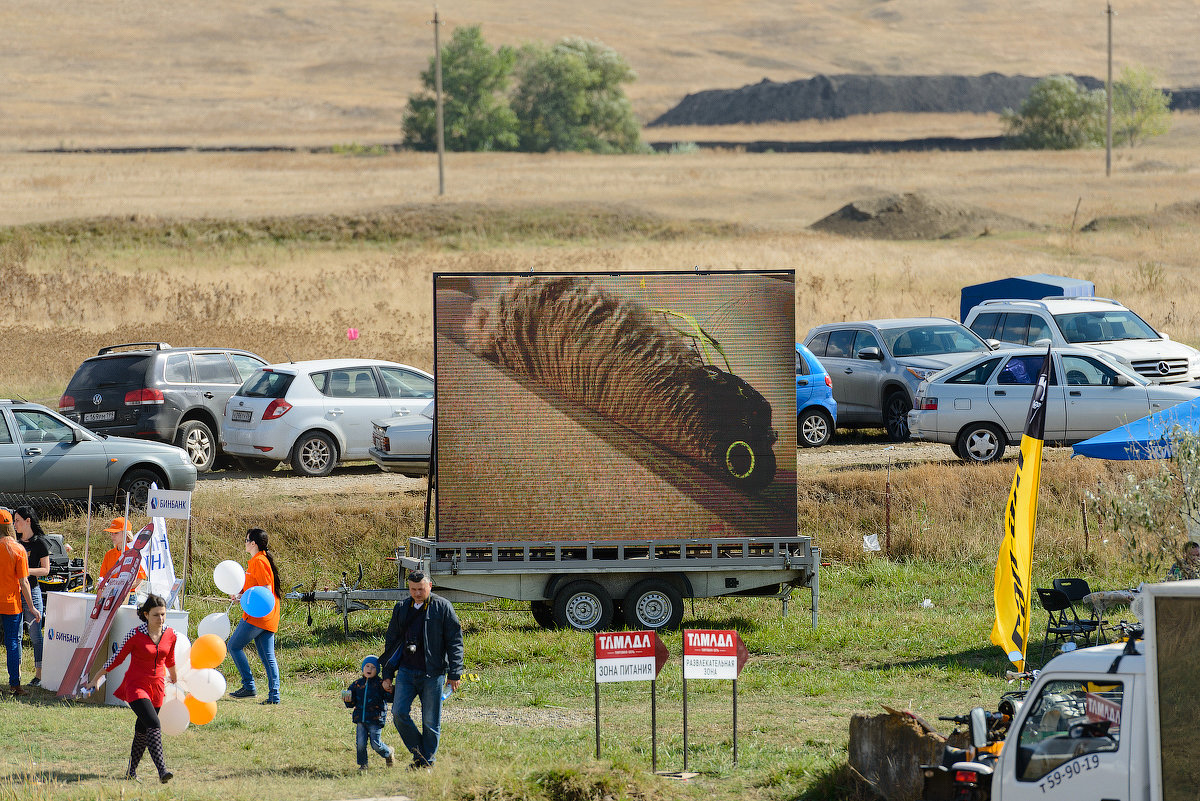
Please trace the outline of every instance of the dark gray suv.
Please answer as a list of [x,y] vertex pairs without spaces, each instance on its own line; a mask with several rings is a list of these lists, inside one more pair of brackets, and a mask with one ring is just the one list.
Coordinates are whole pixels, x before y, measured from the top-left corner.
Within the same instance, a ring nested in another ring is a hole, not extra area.
[[267,362],[251,352],[234,349],[186,347],[176,348],[161,342],[142,342],[106,347],[80,365],[59,402],[59,412],[97,433],[154,440],[184,448],[199,473],[212,469],[218,452],[219,430],[225,404],[245,379]]

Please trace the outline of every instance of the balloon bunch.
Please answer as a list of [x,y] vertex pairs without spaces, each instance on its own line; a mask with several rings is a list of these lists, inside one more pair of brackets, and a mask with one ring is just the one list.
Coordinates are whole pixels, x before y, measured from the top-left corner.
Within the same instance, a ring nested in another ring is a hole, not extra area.
[[184,635],[178,635],[175,653],[177,682],[166,686],[166,697],[159,713],[163,734],[174,735],[181,734],[190,724],[203,725],[213,721],[217,708],[216,701],[226,693],[226,679],[217,668],[226,657],[225,641],[215,633],[203,633],[191,644]]

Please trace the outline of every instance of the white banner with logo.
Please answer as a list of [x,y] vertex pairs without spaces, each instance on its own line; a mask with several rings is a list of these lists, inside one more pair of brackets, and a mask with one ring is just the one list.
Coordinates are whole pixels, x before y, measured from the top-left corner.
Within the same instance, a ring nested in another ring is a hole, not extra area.
[[147,574],[150,591],[166,599],[171,595],[176,578],[167,533],[166,517],[181,517],[177,514],[163,514],[172,510],[184,509],[186,513],[181,516],[186,520],[190,515],[191,492],[159,490],[152,486],[148,496],[147,507],[152,519],[153,533],[148,544],[142,552],[142,566]]
[[149,491],[147,498],[147,516],[154,518],[190,519],[191,497],[193,493],[186,491],[176,491],[153,488]]

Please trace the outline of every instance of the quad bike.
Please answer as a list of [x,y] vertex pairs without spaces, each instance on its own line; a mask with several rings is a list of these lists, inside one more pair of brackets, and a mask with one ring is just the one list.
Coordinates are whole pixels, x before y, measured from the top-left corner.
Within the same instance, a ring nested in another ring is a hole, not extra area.
[[[991,796],[992,775],[1011,722],[1023,698],[1023,692],[1013,692],[1003,697],[996,712],[989,712],[980,707],[973,708],[968,715],[941,717],[939,719],[967,727],[968,743],[964,749],[947,744],[944,748],[941,761],[937,764],[920,766],[925,780],[923,797],[924,801],[988,801]],[[955,734],[963,734],[957,727],[950,737],[955,740]]]

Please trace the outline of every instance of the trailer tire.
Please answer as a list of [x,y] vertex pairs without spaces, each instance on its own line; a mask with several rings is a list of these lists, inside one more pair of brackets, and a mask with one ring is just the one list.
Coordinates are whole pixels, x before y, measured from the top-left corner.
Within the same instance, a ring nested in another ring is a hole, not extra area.
[[556,594],[553,606],[553,621],[559,628],[570,628],[580,631],[599,631],[611,629],[615,605],[610,595],[601,585],[591,581],[582,580],[569,583]]
[[675,630],[681,625],[684,611],[682,594],[668,582],[658,579],[648,579],[637,584],[628,593],[622,603],[627,624],[633,628],[655,630]]
[[552,605],[548,602],[544,601],[531,601],[531,613],[536,623],[543,629],[552,630],[557,628],[554,618],[553,609]]

